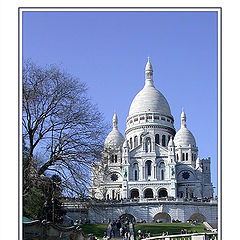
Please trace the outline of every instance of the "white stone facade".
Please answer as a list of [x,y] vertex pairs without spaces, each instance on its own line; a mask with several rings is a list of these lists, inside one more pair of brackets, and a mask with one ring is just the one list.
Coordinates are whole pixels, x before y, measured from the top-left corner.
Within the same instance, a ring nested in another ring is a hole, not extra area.
[[152,203],[154,202],[148,203],[144,202],[140,203],[119,204],[109,205],[106,207],[104,207],[104,211],[99,211],[95,209],[91,209],[88,216],[92,223],[107,222],[108,219],[118,218],[123,215],[128,214],[133,216],[138,223],[142,219],[143,219],[150,223],[154,221],[160,215],[162,215],[162,218],[160,217],[161,222],[170,222],[174,219],[183,222],[185,222],[190,219],[201,219],[208,222],[213,223],[217,222],[217,204],[215,203],[212,204],[208,203],[190,203],[172,202]]
[[71,204],[64,206],[67,211],[65,218],[76,220],[80,219],[83,221],[87,220],[93,223],[107,223],[109,219],[119,218],[124,215],[130,215],[134,218],[136,222],[140,222],[141,219],[149,223],[159,220],[162,222],[170,222],[174,220],[185,222],[191,219],[201,221],[201,222],[206,221],[210,223],[217,223],[218,208],[216,200],[211,200],[208,202],[198,202],[184,201],[179,199],[178,201],[161,201],[153,200],[144,199],[137,201],[127,201],[113,202],[105,202],[91,203],[88,207],[85,202],[85,204]]
[[138,199],[143,199],[148,198],[152,199],[177,198],[194,199],[207,197],[208,198],[213,197],[213,189],[211,181],[210,158],[200,160],[198,156],[198,150],[194,136],[188,129],[186,123],[186,115],[183,109],[181,116],[181,129],[176,133],[174,126],[174,120],[168,103],[165,97],[154,87],[153,80],[153,69],[149,59],[145,69],[145,85],[141,91],[137,94],[132,102],[126,122],[125,139],[118,129],[118,120],[115,112],[113,119],[113,129],[109,134],[104,144],[105,148],[102,160],[92,167],[92,184],[89,190],[89,197],[105,200],[114,200],[129,199],[133,198]]

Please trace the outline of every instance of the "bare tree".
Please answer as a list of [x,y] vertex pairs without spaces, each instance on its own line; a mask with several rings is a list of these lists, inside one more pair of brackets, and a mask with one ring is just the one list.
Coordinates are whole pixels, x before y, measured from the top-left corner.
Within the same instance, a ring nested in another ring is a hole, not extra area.
[[[22,78],[22,115],[23,137],[26,147],[28,150],[28,155],[24,162],[23,173],[23,194],[27,193],[32,181],[48,173],[57,174],[61,177],[63,187],[72,193],[83,194],[87,191],[90,178],[90,170],[91,164],[99,159],[102,151],[102,145],[104,141],[107,128],[104,122],[102,114],[98,110],[96,106],[92,104],[86,93],[87,89],[84,83],[80,83],[78,79],[65,72],[55,65],[49,65],[45,67],[38,66],[31,61],[24,62]],[[34,155],[38,155],[40,160],[36,162]]]

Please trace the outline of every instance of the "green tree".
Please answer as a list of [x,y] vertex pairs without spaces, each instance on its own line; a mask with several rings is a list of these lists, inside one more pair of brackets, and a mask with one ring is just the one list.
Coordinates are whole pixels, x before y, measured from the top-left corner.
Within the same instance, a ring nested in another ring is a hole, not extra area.
[[35,187],[32,187],[29,191],[28,195],[23,198],[23,215],[33,220],[36,219],[45,219],[45,212],[44,208],[45,198],[43,191],[39,188]]

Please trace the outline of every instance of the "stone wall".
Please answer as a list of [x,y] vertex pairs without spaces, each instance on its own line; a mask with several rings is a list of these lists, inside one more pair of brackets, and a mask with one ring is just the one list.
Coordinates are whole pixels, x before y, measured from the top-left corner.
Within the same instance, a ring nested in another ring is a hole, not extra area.
[[[92,223],[107,223],[108,219],[112,219],[117,218],[124,214],[130,214],[134,216],[136,221],[138,222],[142,219],[145,219],[148,223],[152,222],[154,218],[157,214],[162,213],[169,215],[169,219],[173,220],[180,220],[181,222],[185,222],[194,214],[195,218],[197,216],[203,217],[205,221],[212,223],[217,223],[217,218],[218,208],[216,202],[189,202],[167,201],[158,201],[154,202],[139,202],[117,203],[99,203],[91,206],[88,210],[88,219]],[[75,219],[80,218],[80,209],[72,211],[73,209],[67,213],[68,216]],[[76,213],[79,212],[79,214]]]

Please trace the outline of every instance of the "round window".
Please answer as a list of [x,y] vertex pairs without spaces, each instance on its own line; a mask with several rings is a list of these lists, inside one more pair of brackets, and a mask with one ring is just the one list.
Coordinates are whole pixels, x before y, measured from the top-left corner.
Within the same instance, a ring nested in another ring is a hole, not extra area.
[[111,180],[113,181],[117,181],[118,179],[117,173],[116,175],[115,173],[111,175]]
[[190,175],[189,172],[183,172],[182,175],[183,179],[189,179]]

